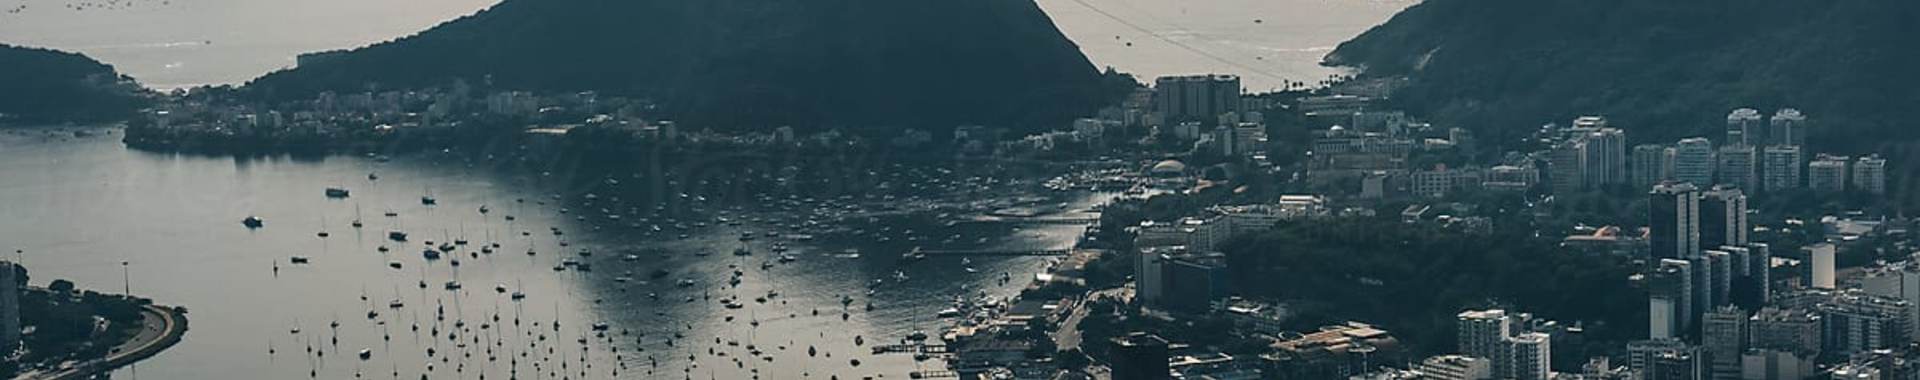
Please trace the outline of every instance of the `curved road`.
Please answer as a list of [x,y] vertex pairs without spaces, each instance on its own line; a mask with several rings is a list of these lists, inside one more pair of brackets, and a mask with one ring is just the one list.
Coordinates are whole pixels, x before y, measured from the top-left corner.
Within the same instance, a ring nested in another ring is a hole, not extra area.
[[101,374],[155,355],[179,342],[188,327],[185,316],[171,309],[153,305],[145,305],[142,310],[142,327],[133,337],[115,348],[107,357],[89,361],[56,372],[23,374],[15,379],[54,380],[78,379],[97,374]]

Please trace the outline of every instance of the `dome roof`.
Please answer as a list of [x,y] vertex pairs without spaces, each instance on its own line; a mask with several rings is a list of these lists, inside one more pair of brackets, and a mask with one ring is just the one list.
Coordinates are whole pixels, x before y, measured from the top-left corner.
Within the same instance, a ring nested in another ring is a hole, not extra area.
[[1184,173],[1188,167],[1185,164],[1179,161],[1169,159],[1156,164],[1151,168],[1151,172],[1156,173]]

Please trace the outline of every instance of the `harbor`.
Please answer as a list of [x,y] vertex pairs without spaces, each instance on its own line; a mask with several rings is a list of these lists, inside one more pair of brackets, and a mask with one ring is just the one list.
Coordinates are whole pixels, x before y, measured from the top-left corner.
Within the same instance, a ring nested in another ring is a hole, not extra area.
[[[912,199],[881,192],[834,194],[689,192],[655,208],[615,199],[617,178],[562,181],[539,172],[487,169],[483,160],[435,154],[394,157],[217,157],[147,153],[125,149],[110,138],[50,140],[26,132],[4,136],[9,173],[26,173],[0,190],[0,199],[21,209],[7,225],[39,281],[68,277],[84,287],[111,288],[128,281],[135,292],[164,304],[191,307],[196,329],[178,345],[122,371],[171,379],[215,376],[199,363],[221,361],[221,377],[243,372],[262,378],[747,378],[774,373],[846,378],[937,374],[948,369],[941,353],[875,354],[874,348],[918,336],[932,344],[959,320],[953,300],[1009,300],[1058,258],[1045,255],[945,255],[941,252],[1058,252],[1073,246],[1085,223],[982,223],[972,216],[1019,205],[955,200],[1014,177],[900,168],[901,177],[877,180],[932,195]],[[1065,192],[1026,202],[1060,218],[1087,219],[1101,195]],[[918,260],[901,260],[918,246],[930,254]],[[121,278],[121,261],[129,262],[133,276]],[[81,230],[46,230],[51,226],[89,226]],[[594,187],[553,185],[591,181]]]

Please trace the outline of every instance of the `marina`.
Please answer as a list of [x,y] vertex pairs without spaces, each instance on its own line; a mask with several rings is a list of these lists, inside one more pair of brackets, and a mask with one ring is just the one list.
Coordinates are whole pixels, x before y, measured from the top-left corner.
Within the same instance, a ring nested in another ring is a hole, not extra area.
[[[36,187],[0,186],[0,200],[15,205],[52,203],[47,208],[27,208],[5,226],[40,282],[62,277],[95,289],[121,286],[118,262],[129,261],[131,288],[160,302],[190,307],[196,328],[177,346],[136,366],[145,377],[204,378],[244,373],[259,378],[424,378],[746,378],[798,371],[816,377],[906,376],[947,370],[937,354],[876,355],[868,344],[917,337],[934,346],[952,321],[953,298],[1010,297],[1026,284],[1020,280],[1047,267],[1048,258],[1028,256],[942,257],[902,262],[897,257],[919,245],[953,250],[1050,252],[1071,246],[1085,226],[945,222],[1005,205],[954,203],[937,198],[855,193],[671,194],[658,203],[623,203],[615,200],[618,178],[598,178],[588,187],[561,186],[543,173],[484,168],[485,160],[447,155],[398,155],[386,161],[345,155],[320,159],[211,157],[147,153],[125,149],[110,138],[47,142],[24,132],[0,136],[8,169]],[[887,186],[933,194],[963,195],[1003,179],[908,167]],[[41,229],[48,225],[92,225],[85,238]],[[92,183],[159,183],[134,193]],[[269,220],[319,220],[322,237],[307,223],[265,223]],[[323,196],[328,187],[352,188],[349,198]],[[198,362],[231,363],[216,376]],[[1073,209],[1091,209],[1096,197],[1079,197]],[[383,217],[359,220],[365,208],[384,210]],[[145,276],[138,273],[197,273],[192,276]],[[58,224],[26,224],[33,219],[58,219]],[[434,203],[420,202],[429,187]]]

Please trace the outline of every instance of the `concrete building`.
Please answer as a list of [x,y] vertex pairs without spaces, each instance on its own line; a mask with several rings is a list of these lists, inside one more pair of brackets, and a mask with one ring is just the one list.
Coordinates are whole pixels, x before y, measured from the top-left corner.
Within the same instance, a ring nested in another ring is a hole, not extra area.
[[1718,250],[1706,250],[1701,257],[1697,260],[1700,264],[1695,268],[1701,268],[1706,276],[1697,276],[1701,280],[1695,284],[1704,285],[1696,288],[1704,291],[1706,301],[1698,304],[1698,310],[1709,310],[1731,304],[1730,292],[1732,283],[1731,279],[1733,271],[1731,254]]
[[1167,258],[1172,255],[1184,254],[1185,247],[1153,247],[1141,249],[1136,257],[1135,268],[1136,303],[1148,308],[1158,307],[1165,297],[1165,281],[1163,277]]
[[1463,355],[1490,360],[1494,378],[1503,379],[1545,380],[1551,377],[1550,365],[1551,361],[1550,335],[1538,332],[1524,332],[1524,314],[1510,314],[1502,310],[1468,310],[1457,315],[1457,343]]
[[1772,350],[1750,350],[1742,354],[1741,361],[1742,367],[1740,378],[1744,380],[1802,380],[1808,378],[1819,370],[1810,358],[1784,351]]
[[1229,157],[1258,154],[1263,153],[1268,140],[1266,135],[1265,126],[1257,123],[1238,123],[1231,126],[1224,125],[1217,127],[1213,133],[1213,138],[1221,155]]
[[1772,116],[1766,142],[1770,145],[1786,145],[1805,146],[1808,128],[1806,116],[1796,109],[1790,108],[1784,108],[1779,110]]
[[1239,111],[1241,106],[1240,91],[1240,78],[1234,75],[1214,74],[1158,77],[1155,81],[1154,92],[1155,109],[1166,122],[1171,123],[1181,121],[1200,121],[1213,122],[1221,114]]
[[1767,125],[1764,123],[1763,116],[1760,111],[1750,108],[1739,108],[1730,112],[1726,119],[1726,140],[1728,144],[1764,145]]
[[1750,243],[1749,236],[1751,229],[1748,213],[1748,199],[1744,192],[1737,188],[1716,186],[1710,190],[1703,192],[1700,201],[1700,247],[1707,248],[1726,246],[1744,246]]
[[1637,374],[1643,374],[1652,368],[1656,357],[1661,353],[1676,351],[1690,351],[1697,350],[1697,347],[1693,347],[1677,338],[1657,338],[1647,340],[1629,341],[1626,346],[1627,355],[1626,362],[1628,371]]
[[1770,268],[1772,263],[1771,246],[1765,243],[1751,243],[1743,247],[1747,254],[1747,277],[1736,286],[1735,301],[1744,308],[1757,309],[1765,304],[1772,297]]
[[1226,299],[1230,294],[1227,267],[1224,254],[1217,252],[1166,257],[1162,268],[1164,272],[1161,281],[1164,286],[1159,304],[1164,310],[1191,315],[1202,315],[1211,312],[1215,303]]
[[1584,173],[1584,160],[1586,155],[1587,143],[1581,140],[1575,140],[1558,143],[1549,151],[1548,166],[1548,171],[1550,187],[1554,194],[1572,194],[1589,189]]
[[1660,259],[1671,258],[1686,259],[1698,256],[1701,248],[1701,232],[1700,199],[1699,191],[1694,185],[1686,183],[1664,183],[1655,186],[1650,193],[1649,238],[1652,257]]
[[1749,145],[1729,145],[1720,147],[1717,153],[1716,176],[1719,184],[1725,184],[1744,189],[1759,189],[1760,184],[1757,173],[1758,154],[1755,148]]
[[1762,190],[1768,192],[1786,191],[1803,187],[1805,183],[1801,175],[1801,169],[1804,156],[1801,147],[1797,145],[1775,145],[1764,148],[1762,152]]
[[1698,349],[1684,349],[1682,350],[1671,350],[1655,353],[1652,357],[1648,367],[1639,377],[1643,380],[1700,380],[1705,379],[1706,368],[1703,356]]
[[1605,119],[1594,116],[1576,118],[1575,127],[1568,129],[1568,139],[1554,146],[1549,162],[1555,192],[1565,194],[1602,188],[1613,185],[1630,183],[1625,132],[1618,129],[1605,127]]
[[1886,193],[1886,161],[1878,155],[1869,155],[1858,158],[1855,162],[1852,169],[1852,183],[1854,189],[1871,194],[1879,195]]
[[1638,189],[1649,189],[1656,184],[1673,179],[1675,149],[1663,144],[1643,144],[1635,146],[1632,150],[1632,184]]
[[1592,188],[1596,188],[1629,183],[1627,148],[1627,138],[1625,132],[1620,129],[1603,127],[1587,134],[1586,163],[1584,169],[1587,185]]
[[1809,188],[1816,193],[1825,194],[1837,194],[1845,191],[1849,159],[1845,156],[1837,156],[1821,154],[1808,164],[1807,176]]
[[1807,309],[1793,308],[1763,307],[1754,313],[1748,320],[1749,349],[1773,350],[1792,353],[1804,358],[1813,358],[1818,356],[1822,349],[1824,318],[1819,314]]
[[1684,336],[1693,324],[1695,293],[1693,286],[1693,265],[1689,261],[1678,259],[1661,259],[1653,272],[1648,275],[1647,280],[1649,295],[1649,337],[1653,339],[1676,339]]
[[1111,370],[1111,378],[1115,380],[1164,380],[1171,377],[1169,348],[1166,341],[1154,335],[1138,332],[1115,338],[1110,342],[1112,359]]
[[1808,286],[1815,289],[1836,290],[1835,263],[1836,246],[1829,243],[1819,243],[1801,248],[1808,260],[1804,265],[1807,272]]
[[1701,339],[1703,351],[1707,354],[1709,378],[1719,380],[1738,380],[1741,372],[1741,356],[1746,350],[1748,330],[1746,324],[1748,316],[1744,310],[1734,306],[1722,306],[1713,309],[1704,315]]
[[1520,380],[1548,380],[1552,378],[1551,363],[1551,340],[1549,334],[1537,332],[1527,332],[1507,339],[1507,359],[1505,364],[1511,369],[1506,371],[1507,379]]
[[1689,183],[1702,187],[1710,187],[1713,183],[1716,162],[1715,149],[1711,141],[1705,138],[1696,137],[1681,140],[1675,145],[1672,162],[1673,168],[1672,176],[1675,181]]
[[[1467,356],[1494,360],[1504,356],[1505,339],[1513,335],[1513,319],[1503,310],[1469,310],[1458,314],[1456,328],[1458,351]],[[1499,363],[1495,363],[1494,367],[1500,367]]]
[[1375,368],[1374,364],[1385,362],[1383,358],[1393,357],[1398,348],[1399,342],[1386,331],[1360,322],[1349,322],[1341,325],[1322,327],[1313,332],[1289,336],[1268,346],[1271,352],[1260,357],[1268,362],[1269,378],[1294,379],[1335,379],[1370,371]]
[[1492,380],[1491,360],[1461,355],[1440,355],[1427,358],[1414,365],[1414,370],[1421,372],[1424,379],[1441,380]]
[[[1865,268],[1859,278],[1860,288],[1864,293],[1905,300],[1909,307],[1909,326],[1920,327],[1920,264],[1912,261],[1903,261]],[[1920,339],[1920,335],[1916,335],[1915,339]]]
[[1528,191],[1539,183],[1539,171],[1532,164],[1522,165],[1500,165],[1489,168],[1485,173],[1485,179],[1481,185],[1482,188],[1490,190],[1513,191]]
[[1433,169],[1416,171],[1410,174],[1410,181],[1411,191],[1415,196],[1430,198],[1440,198],[1460,190],[1470,190],[1479,187],[1485,180],[1485,176],[1482,170],[1474,167],[1456,168],[1449,168],[1444,165],[1440,165]]
[[1834,293],[1831,299],[1818,305],[1817,310],[1825,321],[1823,334],[1823,352],[1839,355],[1846,355],[1883,349],[1888,349],[1912,343],[1911,316],[1911,306],[1903,300],[1850,290]]

